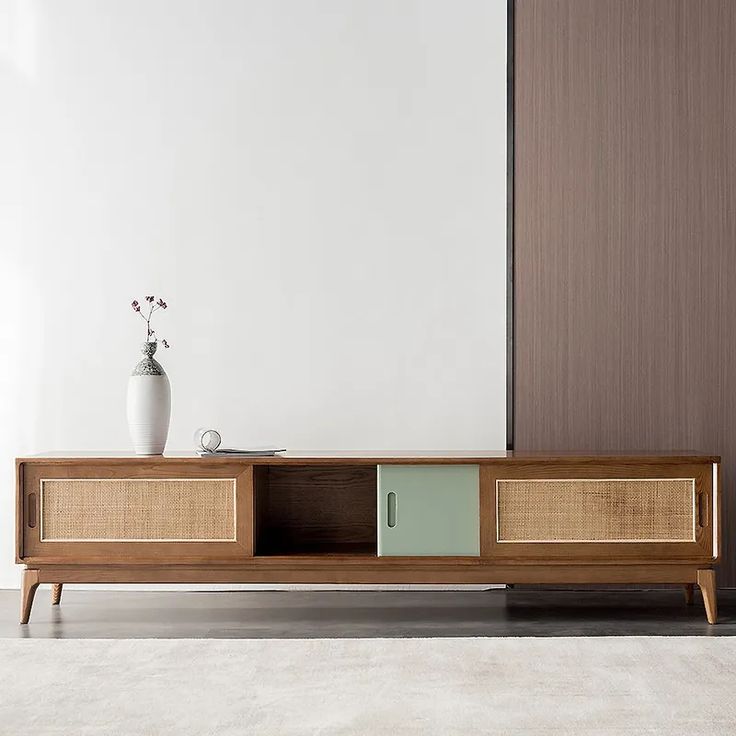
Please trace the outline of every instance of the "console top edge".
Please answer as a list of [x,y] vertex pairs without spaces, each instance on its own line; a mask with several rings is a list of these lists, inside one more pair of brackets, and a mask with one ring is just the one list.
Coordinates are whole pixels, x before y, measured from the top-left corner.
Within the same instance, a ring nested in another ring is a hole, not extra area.
[[626,453],[610,452],[536,452],[508,451],[420,451],[405,452],[373,451],[289,452],[274,456],[200,456],[192,452],[168,452],[164,455],[144,456],[114,451],[99,451],[89,452],[70,451],[66,452],[51,452],[16,458],[16,464],[77,464],[81,462],[93,464],[146,464],[176,462],[199,463],[216,463],[248,465],[302,465],[389,464],[415,464],[424,463],[447,464],[493,464],[497,463],[558,462],[604,464],[637,463],[641,464],[688,463],[720,463],[720,456],[701,452],[685,451],[665,451]]

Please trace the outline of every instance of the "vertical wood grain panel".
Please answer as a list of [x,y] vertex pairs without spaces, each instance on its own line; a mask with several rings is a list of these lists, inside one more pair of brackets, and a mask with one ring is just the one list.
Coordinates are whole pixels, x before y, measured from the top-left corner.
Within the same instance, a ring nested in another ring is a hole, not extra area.
[[724,558],[718,583],[736,586],[736,449],[736,118],[736,1],[724,0],[517,0],[515,54],[515,442],[516,450],[647,450],[685,448],[720,453],[724,459]]

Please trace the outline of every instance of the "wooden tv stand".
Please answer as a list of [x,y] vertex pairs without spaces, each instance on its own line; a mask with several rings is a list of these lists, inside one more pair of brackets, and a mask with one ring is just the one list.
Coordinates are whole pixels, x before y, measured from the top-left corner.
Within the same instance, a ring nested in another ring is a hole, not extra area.
[[52,603],[59,603],[63,583],[520,583],[546,584],[663,583],[684,585],[689,601],[696,583],[702,591],[709,623],[717,621],[714,566],[719,556],[720,520],[719,457],[687,454],[625,456],[500,453],[398,456],[340,455],[241,459],[186,456],[48,456],[17,459],[17,562],[23,565],[21,623],[27,623],[38,584],[53,583]]

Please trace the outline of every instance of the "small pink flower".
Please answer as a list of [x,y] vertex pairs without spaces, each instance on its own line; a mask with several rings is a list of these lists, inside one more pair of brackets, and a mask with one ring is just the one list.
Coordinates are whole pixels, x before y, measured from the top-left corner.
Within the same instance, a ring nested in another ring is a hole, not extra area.
[[[157,343],[158,338],[154,329],[152,329],[151,323],[154,313],[160,309],[166,309],[168,305],[164,300],[160,298],[156,301],[156,297],[152,295],[143,297],[150,307],[147,311],[143,312],[138,300],[132,300],[131,305],[132,309],[146,322],[146,338],[147,342]],[[165,349],[170,347],[169,343],[164,339],[160,339]]]

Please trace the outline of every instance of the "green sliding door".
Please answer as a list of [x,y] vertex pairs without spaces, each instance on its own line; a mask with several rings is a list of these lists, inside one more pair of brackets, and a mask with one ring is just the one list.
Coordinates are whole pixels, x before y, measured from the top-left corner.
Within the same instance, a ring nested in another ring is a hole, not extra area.
[[379,465],[378,470],[378,556],[427,556],[479,556],[479,466],[472,465]]

